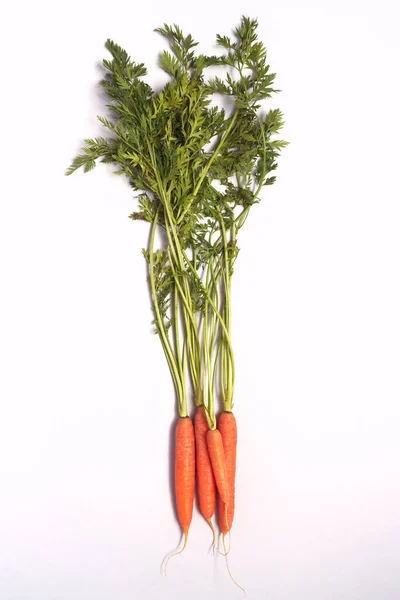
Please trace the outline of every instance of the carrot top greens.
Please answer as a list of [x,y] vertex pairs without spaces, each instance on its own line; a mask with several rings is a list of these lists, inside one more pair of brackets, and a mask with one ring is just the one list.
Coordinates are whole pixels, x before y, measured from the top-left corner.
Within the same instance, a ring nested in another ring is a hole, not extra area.
[[[108,136],[86,140],[81,154],[74,159],[66,174],[82,167],[86,173],[94,168],[98,159],[117,166],[116,174],[125,176],[138,197],[138,210],[130,215],[130,219],[148,221],[152,227],[148,246],[143,252],[148,268],[155,330],[159,337],[169,366],[176,391],[180,416],[187,416],[187,389],[190,384],[197,405],[204,404],[209,427],[216,428],[214,405],[215,390],[221,397],[225,411],[232,411],[235,369],[231,337],[231,289],[234,264],[239,251],[237,238],[252,205],[258,201],[262,187],[273,183],[278,156],[287,143],[275,138],[283,125],[283,115],[279,109],[264,110],[261,103],[277,91],[273,87],[275,77],[266,61],[266,48],[257,38],[257,20],[243,17],[232,38],[217,35],[217,45],[223,51],[217,57],[194,53],[196,44],[191,35],[184,36],[179,26],[165,26],[155,30],[168,40],[170,50],[161,52],[159,65],[171,78],[161,91],[155,93],[143,79],[147,72],[144,65],[133,62],[124,49],[109,39],[105,44],[112,58],[103,62],[105,76],[101,83],[109,99],[109,118],[97,117],[108,132]],[[207,77],[205,73],[210,66],[221,75]]]

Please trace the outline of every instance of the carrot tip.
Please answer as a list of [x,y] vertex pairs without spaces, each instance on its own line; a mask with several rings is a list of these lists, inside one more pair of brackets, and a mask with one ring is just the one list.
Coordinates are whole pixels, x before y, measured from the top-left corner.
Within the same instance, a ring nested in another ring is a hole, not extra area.
[[218,551],[221,555],[225,557],[225,556],[229,555],[229,554],[231,550],[231,543],[230,530],[229,533],[229,547],[227,551],[226,552],[225,545],[225,539],[226,533],[222,531],[223,543],[225,551],[223,553],[222,551],[218,549]]
[[213,554],[215,553],[215,549],[217,545],[217,540],[215,528],[213,526],[211,519],[207,519],[207,522],[212,531],[213,535],[213,539],[212,546]]
[[167,574],[167,567],[170,559],[183,553],[186,547],[188,538],[188,528],[185,528],[183,532],[184,536],[184,540],[183,547],[178,551],[173,553],[166,559],[164,567],[164,576],[168,575]]

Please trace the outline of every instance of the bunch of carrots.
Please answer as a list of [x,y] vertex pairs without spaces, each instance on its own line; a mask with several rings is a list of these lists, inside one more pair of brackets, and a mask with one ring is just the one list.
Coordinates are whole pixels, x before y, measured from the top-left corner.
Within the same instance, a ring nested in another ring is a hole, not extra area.
[[[148,247],[142,251],[147,262],[155,329],[163,348],[175,388],[178,412],[175,441],[175,482],[177,513],[184,536],[184,550],[192,518],[196,475],[201,513],[216,535],[212,521],[217,505],[219,523],[223,536],[230,532],[234,518],[237,429],[233,408],[235,367],[231,336],[231,294],[233,267],[239,251],[237,243],[238,232],[245,223],[252,205],[258,202],[262,187],[274,183],[278,156],[287,143],[275,137],[283,125],[283,115],[279,109],[264,110],[262,101],[272,96],[275,76],[266,62],[266,49],[257,37],[257,21],[244,16],[231,37],[217,35],[217,45],[222,52],[218,55],[195,54],[196,43],[190,35],[185,36],[179,27],[165,25],[157,30],[168,42],[170,48],[161,52],[159,64],[170,77],[162,91],[155,92],[143,79],[147,71],[142,63],[135,63],[122,48],[110,40],[105,43],[112,59],[103,61],[105,75],[101,83],[109,99],[109,117],[98,117],[109,135],[85,141],[83,152],[74,159],[67,175],[82,167],[86,172],[94,168],[98,159],[117,166],[116,173],[125,177],[136,194],[138,209],[129,216],[134,220],[148,221],[151,228]],[[197,406],[193,424],[188,410],[188,392]],[[223,409],[217,420],[214,401],[216,397],[222,401]],[[210,67],[216,75],[205,77]]]

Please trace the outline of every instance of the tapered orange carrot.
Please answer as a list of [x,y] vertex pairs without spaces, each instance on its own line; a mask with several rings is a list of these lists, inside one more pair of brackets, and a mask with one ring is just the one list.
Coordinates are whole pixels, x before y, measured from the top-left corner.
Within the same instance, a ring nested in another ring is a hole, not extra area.
[[192,518],[194,501],[195,479],[195,444],[193,423],[189,417],[180,417],[177,422],[175,432],[175,488],[176,504],[179,522],[182,528],[184,536],[184,542],[181,550],[173,553],[166,560],[164,566],[164,573],[166,576],[168,563],[171,558],[180,554],[184,551],[187,543],[188,533]]
[[183,530],[186,542],[187,537],[192,518],[194,500],[195,478],[195,449],[194,430],[192,422],[189,417],[180,417],[177,422],[175,436],[175,483],[176,503],[179,522]]
[[227,508],[220,497],[218,503],[218,515],[221,530],[225,536],[231,529],[234,516],[235,504],[235,488],[236,466],[237,432],[237,428],[235,416],[232,412],[222,412],[218,419],[218,429],[220,432],[223,444],[228,479],[229,491],[229,498]]
[[211,463],[216,484],[221,501],[226,504],[228,503],[229,495],[229,488],[227,472],[223,444],[221,435],[218,429],[207,431],[207,445]]
[[212,528],[211,519],[215,511],[216,499],[216,486],[208,449],[207,442],[207,434],[209,428],[204,411],[204,407],[200,406],[197,410],[194,421],[195,425],[196,455],[196,461],[197,483],[200,512]]

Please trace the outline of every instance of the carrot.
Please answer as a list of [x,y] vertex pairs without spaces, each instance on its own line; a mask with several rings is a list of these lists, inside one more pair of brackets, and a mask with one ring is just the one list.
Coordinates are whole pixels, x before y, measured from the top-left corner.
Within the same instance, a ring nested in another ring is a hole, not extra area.
[[207,431],[207,445],[214,476],[220,499],[223,503],[227,504],[229,497],[229,488],[223,444],[221,435],[218,429]]
[[203,406],[199,406],[196,412],[194,423],[195,427],[196,453],[196,461],[197,481],[200,510],[201,513],[208,523],[213,531],[214,530],[211,519],[215,511],[216,499],[216,485],[207,445],[207,433],[209,429]]
[[179,522],[183,530],[186,542],[193,512],[195,480],[195,447],[193,423],[189,417],[180,417],[177,422],[175,436],[175,483],[176,503]]
[[229,497],[227,510],[220,497],[218,503],[218,513],[220,526],[224,536],[230,531],[234,517],[235,503],[235,487],[236,465],[237,431],[236,419],[232,412],[225,411],[218,417],[218,429],[220,432],[223,444],[227,471],[229,490]]
[[195,477],[195,445],[193,424],[190,418],[186,416],[178,419],[175,432],[175,488],[176,504],[179,522],[183,530],[184,538],[184,542],[181,550],[173,553],[166,559],[164,567],[164,574],[167,575],[167,567],[170,559],[182,553],[185,549],[187,544],[188,534],[192,518],[194,499]]

